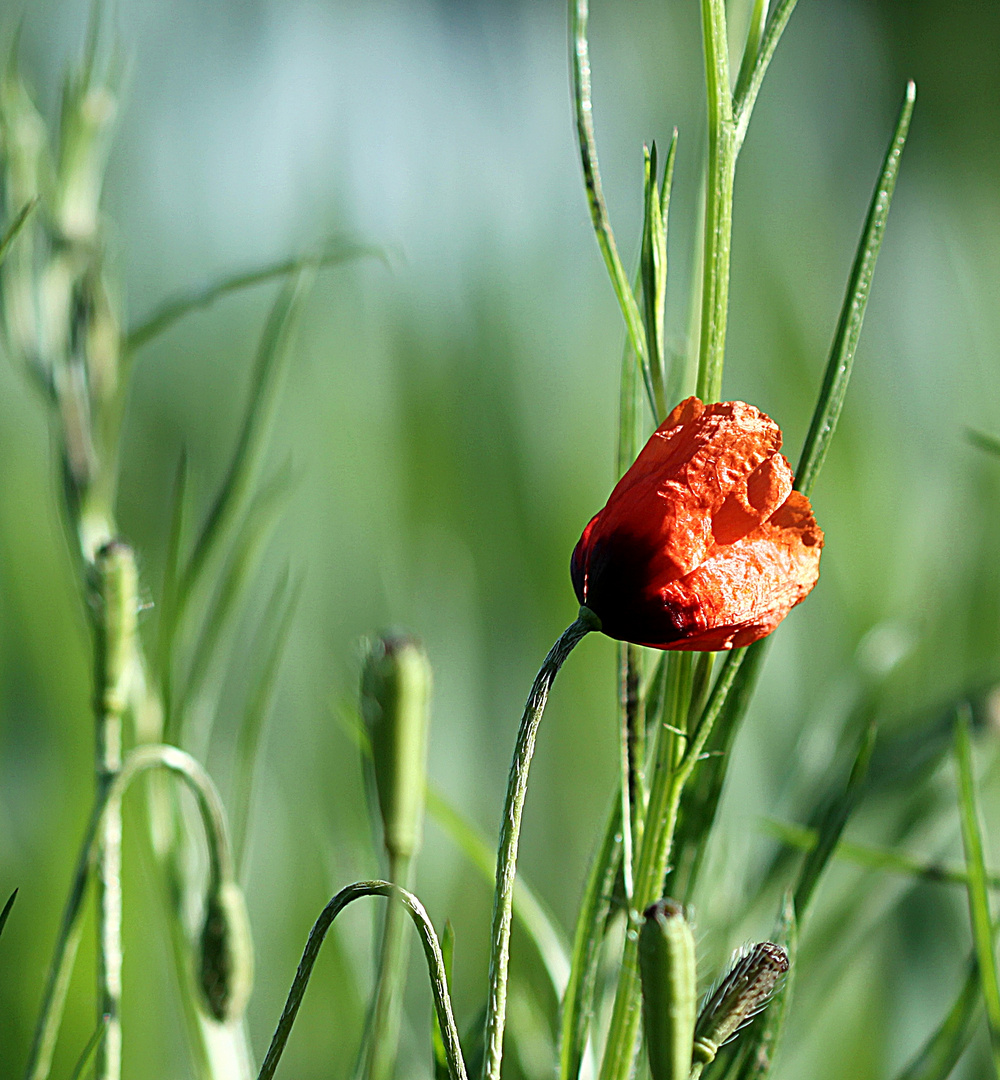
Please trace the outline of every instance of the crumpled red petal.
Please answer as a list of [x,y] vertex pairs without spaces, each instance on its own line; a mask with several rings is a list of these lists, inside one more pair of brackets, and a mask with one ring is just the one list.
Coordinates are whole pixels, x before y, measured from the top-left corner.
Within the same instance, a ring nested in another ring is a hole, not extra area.
[[604,632],[622,640],[662,648],[712,651],[745,645],[766,635],[815,585],[823,539],[806,497],[792,490],[792,471],[779,452],[782,434],[775,423],[754,407],[740,401],[706,405],[690,397],[671,412],[613,491],[604,509],[588,524],[574,552],[571,567],[577,597],[601,618]]

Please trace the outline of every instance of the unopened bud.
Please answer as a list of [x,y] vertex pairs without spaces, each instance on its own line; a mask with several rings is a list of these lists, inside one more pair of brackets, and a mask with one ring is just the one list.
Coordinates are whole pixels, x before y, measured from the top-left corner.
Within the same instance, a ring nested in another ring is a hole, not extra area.
[[135,649],[138,608],[138,579],[133,553],[128,545],[114,539],[101,547],[95,556],[96,602],[99,606],[97,616],[101,657],[103,700],[98,703],[102,713],[121,714],[126,706],[129,680]]
[[385,847],[392,858],[410,859],[419,848],[422,834],[430,696],[432,680],[430,664],[422,647],[414,638],[404,635],[388,635],[372,642],[363,665],[361,683],[361,709],[370,739],[375,784],[383,822]]
[[209,1013],[219,1022],[228,1022],[242,1015],[250,995],[253,981],[253,948],[248,916],[242,891],[232,880],[222,882],[208,897],[203,928],[200,939],[199,984]]
[[735,954],[729,970],[705,1001],[699,1014],[694,1049],[695,1060],[707,1063],[713,1060],[719,1048],[736,1034],[738,1030],[766,1007],[788,969],[788,955],[784,948],[770,942],[763,942],[752,946]]
[[645,911],[639,942],[639,960],[643,1001],[644,1032],[652,1080],[686,1080],[691,1068],[695,1021],[696,989],[696,963],[693,933],[680,905],[669,899],[662,899]]

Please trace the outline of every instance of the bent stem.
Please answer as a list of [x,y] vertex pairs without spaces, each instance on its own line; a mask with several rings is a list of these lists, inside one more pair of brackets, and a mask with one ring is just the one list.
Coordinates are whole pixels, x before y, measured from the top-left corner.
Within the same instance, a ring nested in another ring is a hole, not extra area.
[[442,1033],[450,1080],[468,1080],[450,999],[445,964],[439,943],[432,924],[420,901],[412,894],[387,881],[363,881],[345,887],[331,899],[316,921],[310,933],[283,1011],[258,1076],[258,1080],[271,1080],[282,1055],[324,939],[334,919],[349,903],[363,896],[380,895],[401,903],[409,913],[420,935],[428,965],[435,1008]]
[[600,620],[587,607],[581,607],[578,617],[563,633],[547,655],[529,693],[518,733],[510,771],[500,833],[491,936],[491,952],[485,1033],[484,1080],[499,1080],[502,1055],[506,1007],[510,936],[519,834],[530,765],[538,729],[552,683],[570,652],[588,632],[600,628]]
[[95,804],[82,846],[47,979],[43,1001],[25,1073],[26,1080],[47,1080],[80,936],[84,893],[96,860],[106,818],[120,803],[125,790],[138,774],[155,768],[163,768],[184,780],[193,791],[206,831],[209,855],[209,888],[216,887],[220,881],[232,877],[232,862],[222,802],[207,772],[193,757],[173,746],[152,745],[134,750]]

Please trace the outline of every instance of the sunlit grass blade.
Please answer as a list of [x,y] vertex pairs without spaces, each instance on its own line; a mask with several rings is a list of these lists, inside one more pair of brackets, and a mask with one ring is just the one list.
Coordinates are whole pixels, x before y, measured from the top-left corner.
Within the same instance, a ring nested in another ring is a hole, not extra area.
[[621,262],[604,198],[598,163],[592,111],[589,47],[587,36],[589,0],[570,0],[570,32],[574,104],[581,162],[594,231],[625,321],[632,348],[640,363],[652,410],[656,413],[647,346],[639,307]]
[[736,127],[736,142],[737,152],[744,141],[750,117],[766,72],[785,28],[796,5],[797,0],[780,0],[765,25],[752,67],[745,79],[741,70],[733,105],[734,120]]
[[884,234],[901,158],[907,137],[916,96],[916,85],[911,81],[907,86],[894,131],[870,205],[850,276],[820,394],[795,475],[795,488],[809,495],[826,454],[838,421],[849,381],[869,296],[876,263]]
[[386,258],[384,251],[378,247],[346,239],[332,239],[316,254],[283,260],[244,272],[224,277],[219,280],[183,293],[165,302],[141,323],[127,332],[125,344],[127,351],[134,351],[165,331],[191,312],[209,306],[224,296],[257,285],[282,278],[293,277],[309,266],[320,268],[333,266],[364,257]]
[[239,509],[252,483],[262,457],[264,444],[276,407],[278,386],[288,358],[290,334],[305,296],[306,285],[304,272],[296,272],[283,286],[267,318],[257,351],[247,403],[236,444],[224,477],[202,525],[180,580],[177,605],[182,608],[221,536]]
[[245,862],[249,819],[252,806],[253,780],[266,721],[271,709],[281,663],[289,639],[293,617],[301,594],[301,581],[290,587],[287,569],[277,583],[264,610],[264,622],[268,631],[276,620],[276,628],[266,654],[261,647],[255,646],[250,653],[256,658],[264,657],[257,665],[236,739],[232,800],[232,827],[234,856],[238,873],[242,873]]
[[802,926],[818,882],[840,840],[843,831],[861,796],[875,744],[877,729],[874,724],[868,726],[862,738],[845,788],[842,793],[820,811],[817,829],[817,844],[804,860],[795,889],[793,901],[798,927]]
[[559,1080],[577,1080],[586,1048],[590,1026],[593,1017],[600,953],[616,881],[620,872],[622,857],[621,804],[616,800],[608,817],[601,844],[591,864],[576,923],[568,986],[562,1002],[560,1027]]
[[25,204],[17,214],[0,241],[0,264],[2,264],[12,243],[26,223],[29,217],[35,209],[39,200],[37,195]]
[[[447,1057],[439,1019],[435,1010],[432,1015],[432,1044],[434,1059],[434,1074],[435,1080],[448,1080],[449,1076]],[[450,920],[446,920],[441,937],[441,947],[446,984],[451,993],[452,972],[455,936],[453,926]]]
[[99,1023],[84,1048],[70,1076],[70,1080],[82,1080],[93,1059],[107,1034],[110,1017],[105,1015]]
[[188,470],[186,449],[182,448],[178,461],[173,487],[168,540],[160,599],[157,650],[161,701],[164,719],[164,741],[170,742],[174,739],[173,686],[173,647],[175,642],[178,577],[181,541],[183,537]]
[[[967,886],[968,876],[964,870],[923,862],[893,850],[850,842],[842,839],[834,850],[834,857],[864,868],[900,874],[926,882]],[[761,823],[764,830],[788,846],[807,852],[814,850],[818,841],[818,833],[816,829],[765,818]],[[1000,891],[1000,875],[988,874],[987,879],[988,888]]]
[[734,104],[745,99],[748,88],[760,54],[760,48],[767,22],[769,0],[753,0],[753,6],[750,14],[747,37],[733,95]]
[[968,1046],[973,1034],[973,1022],[980,1000],[980,983],[977,965],[974,958],[970,962],[968,972],[956,1000],[938,1028],[932,1033],[913,1059],[898,1075],[896,1080],[948,1080],[962,1055]]
[[[562,999],[570,974],[569,948],[556,920],[530,886],[518,875],[514,888],[514,915],[535,946],[547,973],[557,1000]],[[427,810],[430,815],[474,867],[478,869],[487,884],[493,885],[496,858],[493,848],[475,827],[433,787],[427,786]]]
[[974,429],[966,429],[966,437],[971,444],[992,455],[1000,457],[1000,439],[996,436],[981,432]]
[[969,712],[967,707],[959,711],[954,730],[954,749],[959,781],[959,805],[963,843],[969,880],[967,890],[973,938],[989,1032],[995,1074],[1000,1078],[1000,993],[993,942],[993,925],[989,902],[982,830],[975,788],[969,727]]
[[17,897],[18,889],[15,888],[7,900],[0,914],[0,936],[2,936],[3,931],[7,922]]
[[213,661],[219,654],[219,645],[226,626],[243,591],[246,582],[258,564],[265,545],[288,499],[292,486],[291,468],[287,465],[255,494],[241,523],[238,533],[222,567],[196,643],[183,692],[179,697],[178,712],[183,721],[187,705],[196,699],[202,688]]
[[651,392],[655,406],[654,413],[657,424],[666,416],[664,393],[664,317],[666,286],[666,241],[658,183],[656,146],[654,142],[651,148],[644,147],[644,217],[641,246],[640,269],[643,318],[648,352]]

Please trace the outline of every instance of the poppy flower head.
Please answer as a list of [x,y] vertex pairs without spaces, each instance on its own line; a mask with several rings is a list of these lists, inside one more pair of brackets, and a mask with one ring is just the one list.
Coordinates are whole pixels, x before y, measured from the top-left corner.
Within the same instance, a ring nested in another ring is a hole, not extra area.
[[806,497],[792,489],[793,473],[780,451],[782,439],[778,425],[754,407],[740,401],[705,405],[694,396],[680,403],[653,435],[611,494],[606,506],[587,525],[572,555],[571,572],[577,599],[601,619],[603,631],[611,637],[657,648],[713,651],[746,645],[770,633],[793,606],[802,600],[816,583],[823,538]]

